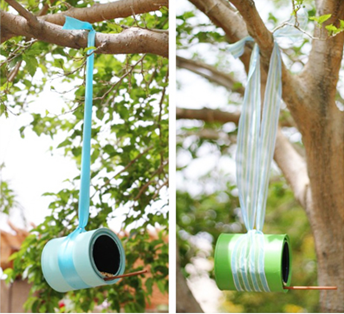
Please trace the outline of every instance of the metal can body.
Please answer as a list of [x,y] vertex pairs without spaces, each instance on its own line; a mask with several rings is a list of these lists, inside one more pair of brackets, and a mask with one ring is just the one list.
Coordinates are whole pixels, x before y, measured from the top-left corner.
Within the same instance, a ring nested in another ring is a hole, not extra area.
[[[291,252],[289,238],[286,234],[278,235],[274,235],[264,234],[264,268],[266,279],[268,283],[270,291],[275,292],[286,292],[289,291],[283,288],[284,285],[289,286],[291,279]],[[234,248],[237,242],[243,234],[221,234],[218,239],[216,244],[214,261],[215,267],[215,278],[217,285],[220,290],[236,290],[233,278],[231,264],[231,259]]]
[[[104,276],[101,272],[109,273],[115,276],[123,274],[125,269],[125,255],[123,247],[118,237],[110,230],[106,228],[102,228],[94,230],[80,233],[71,240],[66,237],[50,240],[45,246],[42,253],[41,260],[43,275],[50,286],[56,291],[63,292],[117,283],[118,279],[107,281],[104,280]],[[68,245],[68,257],[65,248],[67,243]]]

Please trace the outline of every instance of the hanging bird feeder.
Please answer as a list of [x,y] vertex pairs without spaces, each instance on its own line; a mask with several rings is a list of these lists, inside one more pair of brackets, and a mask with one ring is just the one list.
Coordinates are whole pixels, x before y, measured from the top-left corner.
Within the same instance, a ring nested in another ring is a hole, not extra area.
[[118,237],[110,230],[106,228],[102,228],[76,234],[73,239],[66,237],[54,239],[48,242],[44,248],[42,255],[42,268],[44,277],[50,286],[55,290],[61,292],[87,288],[116,283],[120,279],[114,279],[106,282],[107,274],[110,274],[114,276],[123,274],[125,267],[125,255],[123,247]]
[[[90,158],[92,111],[93,91],[93,76],[94,58],[93,49],[89,49],[86,64],[86,83],[85,104],[82,157],[81,166],[81,181],[78,212],[79,222],[79,227],[66,237],[54,239],[50,240],[45,246],[42,253],[41,260],[42,269],[44,277],[49,285],[56,291],[62,292],[99,286],[104,285],[110,285],[116,283],[120,278],[144,273],[145,271],[138,272],[124,275],[125,265],[125,253],[121,242],[115,233],[108,229],[102,228],[90,231],[85,230],[88,221],[90,197],[89,198],[90,182]],[[88,30],[88,47],[94,47],[96,33],[91,24],[66,16],[66,21],[62,29],[75,30]]]
[[[287,235],[279,235],[263,234],[264,244],[263,243],[264,254],[264,274],[265,272],[267,286],[270,291],[285,292],[284,286],[290,286],[291,276],[291,252],[289,238]],[[252,291],[264,291],[263,280],[257,279],[257,285],[256,290],[254,290],[253,280],[247,276],[247,278],[242,277],[235,282],[232,275],[231,261],[233,260],[233,252],[235,247],[238,243],[246,235],[240,234],[221,234],[217,241],[215,253],[215,273],[217,286],[222,290],[230,290],[247,291],[251,283],[253,287]],[[258,290],[260,286],[262,290]]]
[[[266,234],[262,232],[264,221],[270,169],[274,151],[278,122],[280,105],[282,98],[282,76],[281,57],[278,45],[274,42],[266,85],[263,110],[261,104],[260,69],[260,62],[259,47],[255,43],[251,56],[248,78],[238,130],[236,162],[236,173],[240,204],[242,215],[247,232],[246,234],[221,234],[216,242],[214,261],[215,279],[218,287],[222,290],[252,291],[259,292],[285,292],[298,289],[324,289],[329,290],[336,289],[336,287],[296,287],[290,286],[291,281],[292,261],[290,241],[288,236],[284,234],[276,235]],[[252,37],[246,37],[228,48],[235,58],[243,55],[246,41],[254,41]],[[288,29],[290,30],[280,29],[273,36],[296,35],[295,28]]]

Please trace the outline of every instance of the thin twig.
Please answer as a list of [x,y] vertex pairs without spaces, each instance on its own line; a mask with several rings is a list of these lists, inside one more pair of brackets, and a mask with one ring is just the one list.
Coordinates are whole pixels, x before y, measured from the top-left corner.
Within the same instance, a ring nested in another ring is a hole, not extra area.
[[299,27],[299,25],[297,13],[299,11],[300,7],[299,7],[296,9],[294,0],[292,0],[292,4],[293,10],[295,17],[295,27]]
[[35,26],[37,26],[39,23],[37,17],[28,11],[20,4],[17,1],[13,0],[5,0],[9,5],[13,7],[16,11],[26,19],[30,25]]
[[132,73],[135,67],[145,58],[146,54],[145,54],[133,65],[129,65],[129,69],[130,68],[126,73],[121,76],[117,82],[111,85],[110,89],[103,94],[103,96],[99,97],[93,98],[93,100],[104,100],[107,95],[127,76],[131,73]]
[[15,66],[12,70],[8,76],[7,82],[12,82],[17,74],[22,63],[22,60],[20,60]]
[[132,165],[141,157],[154,147],[155,146],[151,146],[147,148],[143,151],[143,152],[139,154],[132,160],[121,170],[114,175],[111,179],[106,180],[104,184],[96,191],[95,192],[91,197],[92,199],[95,195],[95,194],[103,188],[110,183],[110,181],[114,179],[119,175],[125,171]]
[[135,22],[138,27],[139,27],[138,21],[137,21],[135,12],[132,6],[130,6],[133,16]]
[[148,272],[148,270],[142,270],[144,271],[139,271],[125,274],[111,277],[108,277],[104,278],[104,281],[109,281],[120,278],[129,277],[143,274]]
[[[38,14],[38,16],[42,16],[46,15],[50,8],[53,3],[57,1],[55,0],[51,0],[49,1],[47,1],[42,8]],[[50,4],[48,3],[50,2]]]
[[337,286],[284,286],[283,288],[287,290],[337,290]]
[[[162,148],[162,135],[161,120],[162,116],[163,104],[166,92],[166,87],[165,85],[162,91],[162,95],[159,104],[159,111],[158,120],[159,138],[160,145]],[[160,153],[160,165],[162,166],[164,161],[163,152],[162,150]],[[167,70],[165,78],[164,83],[167,83],[169,72],[168,70]],[[160,172],[159,174],[159,180],[160,178]],[[164,173],[164,171],[161,172]]]
[[[143,185],[136,196],[135,195],[134,201],[137,201],[145,190],[148,188],[151,183],[155,181],[154,179],[151,179]],[[151,177],[153,177],[158,174],[162,172],[164,167],[169,163],[168,158],[165,163],[159,166],[159,168],[151,174]]]
[[168,178],[164,183],[157,188],[152,198],[153,199],[154,199],[158,196],[160,191],[164,186],[168,186],[169,182]]
[[294,24],[290,23],[287,21],[284,22],[272,30],[272,34],[273,33],[282,28],[285,26],[291,26],[295,28],[306,35],[313,40],[320,40],[325,41],[329,38],[332,38],[343,32],[335,33],[337,34],[328,35],[328,38],[325,38],[315,37],[301,28],[298,20],[297,11],[299,11],[300,8],[295,8],[295,5],[293,0],[292,1],[293,11],[295,15],[295,22]]
[[287,22],[283,22],[282,24],[278,26],[274,29],[272,30],[272,34],[273,33],[279,29],[284,27],[285,26],[291,26],[297,29],[301,32],[305,34],[309,37],[314,40],[325,40],[327,39],[322,39],[318,37],[315,37],[304,30],[298,26],[297,26],[294,24]]
[[[23,44],[24,45],[18,44],[17,43],[17,48],[12,52],[9,54],[8,58],[0,63],[0,67],[7,63],[8,63],[21,54],[26,50],[31,47],[34,43],[38,41],[37,39],[33,39],[28,42]],[[21,51],[19,50],[24,49]]]

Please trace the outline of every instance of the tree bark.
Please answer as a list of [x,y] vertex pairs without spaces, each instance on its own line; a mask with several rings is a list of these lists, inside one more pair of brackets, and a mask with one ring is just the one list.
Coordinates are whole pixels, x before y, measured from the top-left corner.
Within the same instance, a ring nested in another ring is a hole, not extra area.
[[[162,32],[152,31],[150,30],[133,27],[125,30],[118,34],[110,34],[96,33],[96,47],[98,47],[96,53],[113,54],[146,53],[150,53],[160,55],[164,57],[168,57],[168,32]],[[24,17],[1,11],[1,42],[8,39],[7,34],[11,34],[14,36],[24,36],[67,47],[79,49],[87,47],[87,32],[83,31],[76,31],[64,30],[58,25],[38,20],[38,26],[31,26]]]
[[[297,122],[302,135],[306,153],[308,171],[312,193],[312,197],[307,207],[309,208],[307,212],[314,236],[318,263],[318,285],[336,285],[339,289],[331,293],[322,291],[320,295],[320,303],[322,312],[344,312],[344,252],[343,248],[344,238],[343,228],[344,218],[344,112],[339,110],[335,103],[336,88],[339,76],[340,65],[343,55],[344,33],[325,40],[313,40],[309,60],[300,77],[307,85],[307,98],[303,100],[308,109],[309,114],[301,116]],[[332,13],[331,19],[325,22],[322,29],[315,28],[315,36],[322,37],[327,36],[324,26],[331,23],[337,24],[339,19],[344,19],[344,2],[329,1],[317,1],[317,15]]]
[[54,14],[49,14],[39,18],[43,20],[54,24],[63,25],[65,21],[65,16],[69,16],[77,19],[91,23],[99,22],[119,18],[124,18],[136,14],[140,14],[158,10],[164,6],[168,7],[168,0],[121,0],[113,2],[108,3],[93,5],[92,7],[84,8],[71,8],[66,11],[60,13]]
[[228,122],[232,122],[236,124],[238,124],[240,116],[240,112],[237,112],[233,113],[221,111],[221,110],[205,108],[201,109],[195,109],[177,108],[176,111],[176,115],[177,119],[192,119],[201,120],[207,122],[219,122],[224,124]]

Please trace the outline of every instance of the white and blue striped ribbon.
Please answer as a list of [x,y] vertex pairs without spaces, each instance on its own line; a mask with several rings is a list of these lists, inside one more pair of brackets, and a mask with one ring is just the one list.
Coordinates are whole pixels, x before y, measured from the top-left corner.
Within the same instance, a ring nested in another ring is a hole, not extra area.
[[[237,291],[270,291],[264,271],[264,236],[262,232],[264,221],[270,169],[274,150],[281,99],[281,56],[278,46],[275,42],[271,57],[262,111],[261,104],[260,64],[259,47],[255,44],[252,52],[248,77],[239,125],[236,158],[237,182],[239,193],[239,197],[244,223],[248,232],[239,239],[232,252],[231,266],[234,283]],[[230,46],[229,50],[235,57],[239,57],[244,51],[246,41],[253,41],[252,37],[247,37]]]
[[[240,237],[236,243],[232,252],[231,264],[232,274],[235,286],[238,291],[270,291],[268,283],[266,279],[264,267],[264,236],[262,231],[264,223],[270,169],[274,151],[282,93],[281,72],[281,57],[278,45],[274,41],[274,47],[271,55],[269,69],[264,98],[263,110],[261,106],[260,59],[259,54],[259,47],[255,43],[251,56],[248,78],[238,130],[236,161],[236,177],[243,220],[248,232]],[[288,25],[275,31],[274,38],[281,37],[293,38],[302,35],[295,27],[295,15],[290,18]],[[252,37],[248,36],[229,46],[229,50],[235,58],[239,58],[244,52],[246,41],[254,41]],[[302,9],[297,12],[299,27],[305,29],[308,19],[307,10]]]

